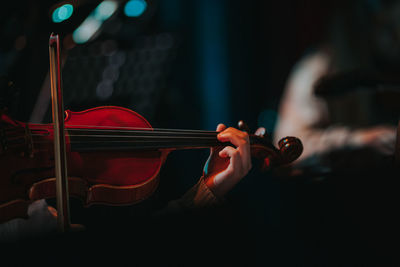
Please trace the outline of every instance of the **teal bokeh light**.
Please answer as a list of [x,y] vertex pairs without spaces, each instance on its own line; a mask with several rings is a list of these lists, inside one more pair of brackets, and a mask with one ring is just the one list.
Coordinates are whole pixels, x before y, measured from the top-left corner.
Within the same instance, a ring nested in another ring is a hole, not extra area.
[[65,4],[55,9],[52,14],[52,19],[54,23],[59,23],[68,19],[72,16],[73,10],[73,6],[70,4]]
[[126,16],[131,17],[138,17],[143,14],[147,7],[147,4],[145,0],[131,0],[127,2],[124,8],[124,12]]
[[106,0],[99,4],[93,12],[93,16],[98,20],[103,21],[107,20],[116,10],[118,6],[116,2],[114,1],[108,1]]

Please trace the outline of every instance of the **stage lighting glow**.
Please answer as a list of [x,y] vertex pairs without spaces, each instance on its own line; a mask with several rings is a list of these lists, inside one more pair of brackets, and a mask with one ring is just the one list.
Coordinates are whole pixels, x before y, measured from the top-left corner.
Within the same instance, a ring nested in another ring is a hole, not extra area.
[[65,4],[55,9],[52,14],[52,19],[54,23],[59,23],[68,19],[72,16],[73,10],[73,6],[70,4]]
[[97,20],[92,17],[88,17],[73,33],[73,39],[75,43],[80,44],[87,42],[97,31],[100,27],[102,23],[98,20]]
[[80,44],[84,43],[88,41],[94,36],[101,26],[106,19],[110,18],[114,14],[118,7],[117,1],[109,0],[105,0],[98,5],[93,11],[82,23],[79,27],[75,29],[72,36],[75,43]]
[[127,2],[124,8],[124,12],[126,16],[131,17],[138,17],[143,14],[147,7],[147,4],[145,0],[131,0]]
[[98,5],[94,11],[94,13],[93,14],[96,19],[103,21],[107,19],[116,11],[117,7],[117,3],[114,1],[104,1]]

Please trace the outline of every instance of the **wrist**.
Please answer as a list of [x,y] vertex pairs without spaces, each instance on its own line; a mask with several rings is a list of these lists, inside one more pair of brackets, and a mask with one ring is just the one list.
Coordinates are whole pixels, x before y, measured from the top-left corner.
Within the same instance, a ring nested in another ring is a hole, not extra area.
[[225,181],[225,183],[218,182],[217,175],[215,175],[208,177],[204,178],[204,183],[206,187],[207,185],[208,190],[210,190],[213,194],[215,196],[218,198],[222,198],[231,188],[233,186],[228,185]]

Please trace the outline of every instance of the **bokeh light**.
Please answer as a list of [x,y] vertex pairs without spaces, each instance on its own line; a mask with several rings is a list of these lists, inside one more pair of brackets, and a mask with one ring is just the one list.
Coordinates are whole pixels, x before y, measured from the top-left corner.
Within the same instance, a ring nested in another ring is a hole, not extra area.
[[55,9],[52,14],[52,19],[54,23],[59,23],[64,21],[68,19],[72,16],[73,12],[73,6],[70,4],[65,4]]
[[82,23],[73,33],[73,39],[75,43],[80,44],[84,43],[90,40],[94,36],[101,26],[103,22],[112,16],[116,11],[118,7],[117,1],[107,0],[100,3],[95,9]]
[[73,33],[73,39],[77,44],[81,44],[87,42],[95,33],[100,27],[101,25],[101,21],[97,20],[92,17],[88,17]]
[[97,20],[104,21],[110,17],[116,10],[118,6],[116,2],[114,1],[104,1],[98,5],[94,11],[93,15]]
[[124,12],[126,16],[131,17],[138,17],[142,15],[146,9],[147,8],[147,4],[145,0],[131,0],[127,2],[124,8]]

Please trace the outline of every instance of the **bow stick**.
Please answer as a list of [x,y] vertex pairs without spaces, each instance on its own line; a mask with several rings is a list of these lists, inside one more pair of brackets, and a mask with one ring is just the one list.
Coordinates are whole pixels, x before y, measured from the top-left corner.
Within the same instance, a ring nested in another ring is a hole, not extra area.
[[51,33],[49,41],[50,69],[51,87],[52,109],[52,114],[54,126],[54,147],[56,183],[56,189],[57,209],[58,215],[57,219],[58,223],[58,227],[61,232],[66,232],[70,230],[69,201],[66,156],[66,151],[64,127],[64,112],[62,95],[61,63],[59,37],[58,35]]

